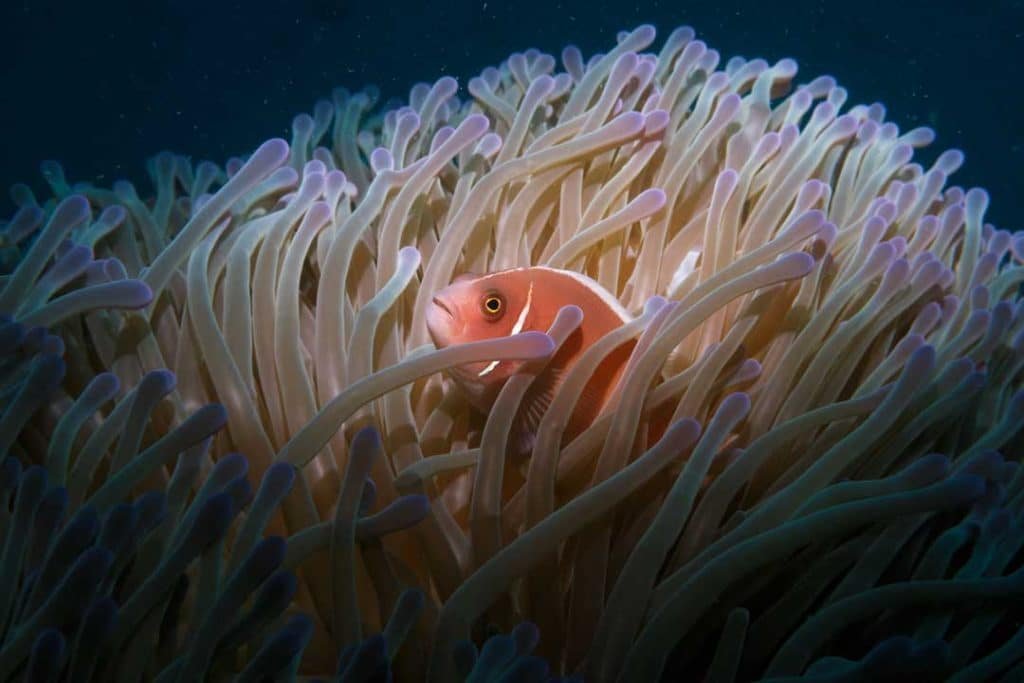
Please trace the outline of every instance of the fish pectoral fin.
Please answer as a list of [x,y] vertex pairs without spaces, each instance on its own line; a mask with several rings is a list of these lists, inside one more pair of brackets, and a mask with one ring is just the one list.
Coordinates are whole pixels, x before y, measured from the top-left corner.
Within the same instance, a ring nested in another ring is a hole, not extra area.
[[536,439],[536,435],[541,421],[553,402],[555,394],[564,377],[564,372],[559,368],[548,368],[535,379],[525,394],[520,404],[513,427],[513,432],[510,436],[510,444],[516,448],[515,452],[529,454],[533,449]]
[[510,445],[513,449],[513,453],[520,456],[528,456],[532,453],[536,440],[536,432],[528,429],[518,428],[510,437]]

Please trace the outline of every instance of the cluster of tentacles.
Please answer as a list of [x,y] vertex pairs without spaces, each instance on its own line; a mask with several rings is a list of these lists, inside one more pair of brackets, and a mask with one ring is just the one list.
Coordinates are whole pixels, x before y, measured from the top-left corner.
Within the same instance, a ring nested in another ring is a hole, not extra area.
[[[24,185],[11,190],[17,210],[0,232],[0,628],[0,680],[290,680],[309,675],[345,680],[539,680],[576,674],[588,681],[710,680],[1023,680],[1024,474],[1021,467],[1024,239],[984,223],[985,193],[945,185],[963,155],[946,151],[927,169],[912,161],[913,149],[933,141],[928,128],[901,133],[879,105],[846,107],[847,92],[826,76],[798,85],[793,61],[721,60],[685,27],[651,53],[654,30],[646,26],[621,35],[610,52],[586,60],[572,47],[556,58],[530,49],[470,80],[465,100],[451,77],[413,88],[407,105],[379,111],[374,92],[339,92],[294,120],[292,141],[273,140],[222,167],[165,153],[152,159],[150,199],[126,181],[107,189],[68,182],[55,162],[42,167],[52,196],[40,199]],[[460,274],[540,264],[586,272],[637,316],[585,351],[542,419],[528,463],[505,461],[512,420],[532,378],[581,321],[568,309],[548,329],[438,350],[430,345],[423,316],[433,293]],[[637,341],[611,406],[582,434],[566,444],[561,436],[580,394],[602,359],[629,340]],[[456,365],[495,359],[525,361],[486,416],[475,414],[442,372]],[[656,441],[649,426],[660,415],[672,426]]]

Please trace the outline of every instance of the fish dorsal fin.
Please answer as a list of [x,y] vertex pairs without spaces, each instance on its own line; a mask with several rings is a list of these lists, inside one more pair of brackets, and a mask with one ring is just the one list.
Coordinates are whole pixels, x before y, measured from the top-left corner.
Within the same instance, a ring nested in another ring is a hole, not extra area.
[[626,323],[633,318],[618,299],[595,280],[584,274],[576,271],[553,268],[546,266],[536,266],[532,269],[539,272],[547,272],[566,279],[582,287],[593,295],[608,310],[609,314],[617,318],[619,323]]

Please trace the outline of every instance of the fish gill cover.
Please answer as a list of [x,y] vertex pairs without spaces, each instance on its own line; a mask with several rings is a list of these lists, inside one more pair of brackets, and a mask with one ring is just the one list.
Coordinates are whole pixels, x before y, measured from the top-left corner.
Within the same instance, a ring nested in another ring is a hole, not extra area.
[[[879,105],[854,105],[831,77],[800,78],[794,61],[726,60],[682,27],[654,48],[654,28],[641,25],[593,57],[567,47],[558,58],[529,49],[469,80],[466,100],[451,77],[413,88],[405,106],[382,110],[373,91],[338,91],[293,121],[291,142],[275,139],[222,165],[161,153],[147,165],[153,186],[72,184],[56,162],[44,165],[48,196],[13,187],[17,211],[2,225],[0,480],[0,680],[282,680],[324,675],[343,680],[539,680],[572,675],[590,681],[705,680],[1022,680],[1024,473],[1021,469],[1024,239],[985,223],[986,192],[946,185],[963,156],[948,150],[926,169],[912,155],[934,139],[931,129],[898,130]],[[581,318],[560,315],[548,329],[435,350],[423,320],[432,295],[459,274],[526,265],[554,265],[590,275],[634,315],[581,356],[545,412],[529,459],[515,472],[505,456],[514,412],[537,372]],[[634,338],[634,349],[610,407],[569,444],[560,438],[581,390],[604,356]],[[525,361],[486,416],[477,415],[443,373],[454,366],[495,360]],[[668,431],[656,441],[648,427],[657,413],[670,417]]]

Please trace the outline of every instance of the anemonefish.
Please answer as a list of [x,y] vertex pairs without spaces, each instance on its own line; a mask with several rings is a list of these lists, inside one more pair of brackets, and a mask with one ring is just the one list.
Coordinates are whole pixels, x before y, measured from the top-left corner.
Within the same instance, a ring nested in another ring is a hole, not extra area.
[[[614,296],[589,277],[576,272],[538,266],[512,269],[483,275],[464,274],[434,295],[426,315],[429,333],[438,348],[485,339],[512,335],[530,330],[547,331],[561,307],[573,304],[580,307],[584,314],[581,324],[562,345],[530,387],[516,417],[515,449],[520,453],[528,451],[540,420],[566,375],[587,348],[602,337],[632,318]],[[566,441],[581,433],[597,417],[615,389],[635,344],[630,342],[617,347],[598,367],[582,393],[563,436]],[[475,408],[486,414],[506,381],[521,366],[521,362],[494,361],[469,364],[453,368],[449,374]]]

